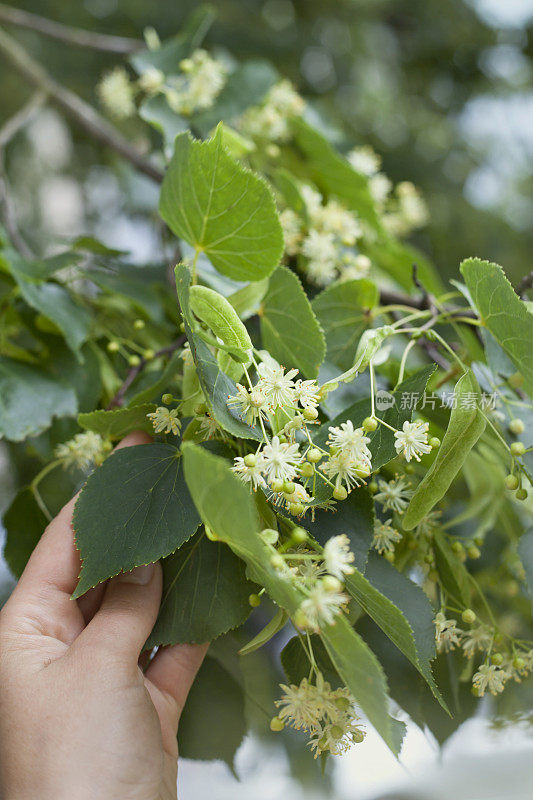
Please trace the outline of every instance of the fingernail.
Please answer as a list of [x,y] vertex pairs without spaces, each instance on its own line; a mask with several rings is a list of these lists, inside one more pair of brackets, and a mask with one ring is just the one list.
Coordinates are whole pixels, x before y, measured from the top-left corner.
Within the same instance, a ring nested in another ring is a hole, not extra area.
[[145,585],[149,583],[153,576],[154,572],[154,564],[149,564],[147,565],[143,565],[136,568],[130,572],[122,573],[119,577],[121,581],[141,585]]

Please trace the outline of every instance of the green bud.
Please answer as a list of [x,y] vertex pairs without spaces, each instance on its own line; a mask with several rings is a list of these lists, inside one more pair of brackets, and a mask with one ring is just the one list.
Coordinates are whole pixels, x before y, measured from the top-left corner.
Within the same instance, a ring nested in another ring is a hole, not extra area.
[[514,490],[518,488],[519,484],[519,480],[517,476],[513,474],[508,474],[504,480],[504,483],[507,489]]
[[141,361],[140,357],[137,355],[133,354],[128,357],[128,364],[132,367],[136,367],[140,365]]
[[200,416],[206,413],[207,413],[208,409],[207,404],[202,402],[197,404],[193,407],[193,410],[196,415]]
[[298,609],[293,616],[292,619],[297,628],[306,629],[308,624],[308,620],[304,612],[300,609]]
[[312,421],[317,419],[318,417],[318,413],[317,409],[313,408],[305,408],[303,411],[303,415],[306,420],[308,421]]
[[494,665],[499,666],[503,663],[503,657],[502,653],[496,652],[491,655],[491,660]]
[[316,463],[320,461],[322,458],[322,453],[317,448],[313,448],[308,451],[307,456],[306,456],[308,461],[312,463]]
[[464,623],[470,624],[474,623],[476,619],[476,615],[474,611],[472,609],[468,608],[469,609],[465,609],[462,613],[462,619]]
[[162,395],[162,403],[165,405],[170,405],[173,401],[173,395],[169,393],[166,393]]
[[250,594],[248,599],[250,607],[258,607],[261,603],[261,597],[257,594]]
[[271,566],[275,568],[276,569],[282,569],[284,566],[284,561],[282,557],[278,554],[277,553],[271,556],[270,562]]
[[480,549],[476,546],[472,545],[467,548],[467,552],[468,558],[475,560],[481,557],[481,553]]
[[179,329],[181,333],[184,333],[185,331],[185,326],[183,322],[179,325]]
[[410,463],[406,463],[404,467],[404,470],[406,474],[414,474],[415,472],[415,467],[414,465]]
[[336,725],[332,725],[330,729],[330,733],[332,737],[336,740],[342,738],[343,734],[343,730],[340,726]]
[[386,551],[384,555],[385,559],[390,563],[393,563],[395,560],[395,553],[392,551]]
[[110,341],[107,345],[107,348],[106,348],[109,353],[115,353],[119,351],[119,346],[118,342],[114,341]]
[[300,473],[302,477],[309,477],[313,476],[315,470],[313,465],[310,463],[304,463],[300,468]]
[[283,730],[285,726],[285,725],[282,719],[281,719],[277,716],[276,716],[271,719],[270,723],[270,727],[273,732],[279,732]]
[[430,329],[425,332],[425,335],[428,341],[436,341],[436,336],[434,331]]
[[528,493],[526,489],[522,488],[518,489],[515,495],[516,499],[520,501],[523,501],[527,499],[528,495]]
[[253,453],[248,453],[244,458],[244,464],[248,467],[254,467],[257,463],[257,458],[255,454]]
[[283,443],[287,443],[287,437],[283,434],[279,434],[278,439],[279,437],[279,442],[283,444]]
[[437,449],[439,448],[441,444],[441,440],[437,437],[431,437],[429,440],[429,444],[433,449]]
[[343,486],[339,486],[334,489],[333,494],[334,499],[340,501],[345,500],[347,496],[347,491]]
[[261,531],[259,535],[263,540],[267,544],[274,545],[278,542],[279,535],[278,531],[270,528],[266,528]]
[[282,481],[278,479],[274,479],[271,483],[270,485],[273,492],[279,493],[279,492],[283,491],[283,481]]
[[291,537],[292,542],[296,544],[302,544],[308,540],[308,533],[303,527],[297,527],[292,530]]
[[372,481],[368,484],[368,488],[371,493],[374,494],[378,491],[378,485],[376,481]]
[[524,383],[524,378],[520,372],[516,372],[508,378],[508,382],[511,387],[516,389],[522,387]]
[[354,743],[361,743],[364,741],[365,735],[363,731],[358,730],[353,732],[352,732],[351,736]]
[[137,330],[142,330],[145,328],[145,324],[144,320],[140,319],[136,319],[133,324],[134,329]]
[[297,516],[301,516],[305,510],[305,506],[301,503],[299,502],[295,502],[297,503],[290,503],[289,506],[289,511],[292,515]]
[[514,658],[512,663],[514,668],[518,670],[523,670],[526,665],[526,663],[525,659],[519,656],[518,656]]
[[452,544],[452,548],[453,552],[460,556],[461,555],[463,555],[465,551],[464,547],[462,543],[458,541],[457,541]]
[[516,418],[511,420],[509,424],[509,431],[514,435],[519,435],[523,433],[525,429],[524,423],[521,418]]
[[286,480],[284,480],[283,483],[283,492],[286,494],[290,495],[294,494],[296,486],[294,482]]
[[321,579],[321,583],[324,589],[329,592],[333,593],[342,591],[343,587],[342,583],[335,577],[330,575],[326,575]]
[[362,425],[363,429],[368,432],[375,431],[378,426],[378,420],[374,417],[367,417],[363,420]]
[[145,360],[152,360],[155,356],[155,352],[152,348],[148,348],[143,351],[143,356]]
[[525,454],[526,450],[525,446],[522,442],[518,441],[514,442],[510,445],[510,451],[513,456],[521,456]]
[[341,696],[337,698],[336,698],[334,702],[337,707],[342,710],[345,711],[349,709],[351,705],[349,701],[346,697]]

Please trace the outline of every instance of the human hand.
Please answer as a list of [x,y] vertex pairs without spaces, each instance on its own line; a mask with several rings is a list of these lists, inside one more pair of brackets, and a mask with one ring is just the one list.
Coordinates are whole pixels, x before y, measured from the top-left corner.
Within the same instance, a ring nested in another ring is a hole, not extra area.
[[[0,614],[0,796],[5,800],[86,800],[171,800],[177,798],[177,732],[179,717],[189,690],[208,645],[179,645],[159,650],[143,674],[137,660],[156,619],[161,599],[162,581],[160,564],[140,567],[95,588],[78,601],[70,599],[79,575],[80,561],[74,543],[71,521],[75,502],[73,498],[47,527],[12,595]],[[119,446],[129,446],[150,441],[143,433],[129,435]]]

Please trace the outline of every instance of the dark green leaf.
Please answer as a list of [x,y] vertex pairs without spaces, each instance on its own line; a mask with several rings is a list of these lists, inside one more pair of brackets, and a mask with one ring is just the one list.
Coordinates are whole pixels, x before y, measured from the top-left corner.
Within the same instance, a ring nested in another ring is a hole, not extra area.
[[332,285],[316,296],[312,303],[312,307],[325,334],[327,347],[327,357],[329,361],[337,365],[341,370],[347,370],[353,365],[358,343],[361,335],[371,322],[368,313],[379,302],[379,291],[374,283],[366,279],[360,279]]
[[465,606],[469,606],[471,593],[468,573],[464,565],[452,548],[445,534],[438,531],[434,533],[434,549],[436,561],[436,566],[442,583],[453,599],[463,603]]
[[193,140],[187,132],[176,137],[175,149],[162,185],[160,201],[160,214],[172,231],[197,249],[205,252],[214,266],[222,273],[237,280],[259,280],[270,274],[278,264],[283,248],[283,237],[272,194],[264,180],[242,166],[228,154],[222,143],[222,132],[219,128],[213,138],[204,142]]
[[245,565],[225,544],[210,541],[202,529],[175,552],[163,560],[163,594],[158,619],[146,645],[149,649],[155,646],[187,642],[201,643],[211,641],[229,630],[242,624],[248,616],[251,610],[248,598],[255,586],[245,577]]
[[273,357],[288,368],[295,367],[307,378],[317,377],[319,368],[325,356],[325,343],[324,336],[310,305],[298,277],[286,267],[279,267],[270,278],[269,287],[260,311],[262,343]]
[[37,435],[49,427],[54,417],[75,416],[77,409],[77,399],[73,389],[39,368],[23,364],[0,356],[0,434],[10,441],[21,441],[27,437]]
[[156,406],[152,404],[143,404],[135,406],[110,410],[97,410],[87,413],[78,414],[78,422],[81,427],[87,430],[91,430],[107,438],[118,439],[135,430],[142,430],[153,435],[153,426],[147,415],[155,410]]
[[248,655],[254,652],[268,642],[279,632],[284,628],[288,620],[288,616],[283,609],[278,609],[277,613],[263,628],[257,635],[239,650],[239,655]]
[[[294,635],[282,650],[280,657],[284,672],[289,683],[298,685],[302,679],[309,677],[310,665],[309,659],[299,637]],[[331,661],[323,643],[318,635],[313,634],[310,638],[315,660],[326,681],[328,681],[333,689],[340,688],[343,684]]]
[[37,503],[31,488],[24,488],[16,496],[4,515],[3,522],[7,535],[4,551],[4,558],[12,573],[18,578],[22,573],[29,558],[49,521]]
[[153,562],[173,552],[191,537],[198,527],[200,521],[184,480],[180,453],[175,446],[161,442],[125,448],[114,453],[90,476],[76,503],[73,520],[76,541],[82,560],[80,580],[73,596],[78,597],[97,584],[122,571],[128,571],[137,566]]

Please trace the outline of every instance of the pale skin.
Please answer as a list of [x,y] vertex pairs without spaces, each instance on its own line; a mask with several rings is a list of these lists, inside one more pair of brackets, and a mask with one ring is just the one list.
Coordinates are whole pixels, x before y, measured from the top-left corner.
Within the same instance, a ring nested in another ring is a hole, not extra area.
[[[208,645],[178,645],[160,650],[144,670],[138,664],[142,649],[156,619],[161,599],[162,581],[160,564],[143,567],[108,581],[77,601],[70,599],[81,568],[71,526],[74,498],[48,526],[12,595],[0,614],[0,797],[7,800],[177,800],[177,732],[180,714]],[[138,432],[127,437],[118,447],[149,442],[147,435]]]

